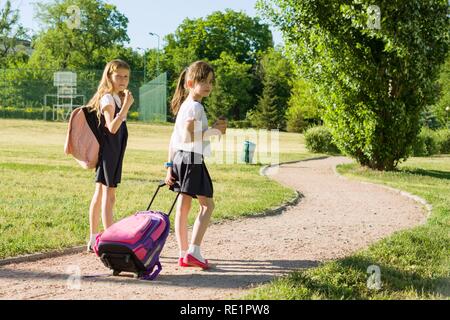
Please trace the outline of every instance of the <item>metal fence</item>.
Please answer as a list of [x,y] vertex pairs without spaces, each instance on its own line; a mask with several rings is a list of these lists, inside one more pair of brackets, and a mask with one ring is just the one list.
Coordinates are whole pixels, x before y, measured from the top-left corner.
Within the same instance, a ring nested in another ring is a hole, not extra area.
[[[69,109],[88,102],[95,93],[100,82],[103,70],[62,70],[40,69],[0,69],[0,118],[18,118],[33,119],[56,120],[66,119]],[[135,102],[130,111],[130,119],[138,118],[137,112],[140,105],[139,89],[143,83],[143,72],[137,71],[132,71],[129,87],[135,98]],[[61,78],[61,73],[68,75],[70,73],[75,76],[76,83],[72,75],[70,82]],[[58,72],[60,75],[57,79]]]
[[139,105],[139,120],[147,122],[158,121],[167,122],[167,73],[163,73],[151,81],[145,84],[140,88],[139,93],[140,104]]

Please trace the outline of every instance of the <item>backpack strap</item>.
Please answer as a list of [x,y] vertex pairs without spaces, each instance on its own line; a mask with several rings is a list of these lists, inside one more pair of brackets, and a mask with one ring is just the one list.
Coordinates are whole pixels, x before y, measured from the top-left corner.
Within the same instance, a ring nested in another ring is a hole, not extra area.
[[102,146],[102,140],[103,142],[101,131],[101,123],[99,123],[96,112],[89,112],[88,107],[84,106],[82,109],[84,113],[87,122],[90,128],[94,134],[100,146]]

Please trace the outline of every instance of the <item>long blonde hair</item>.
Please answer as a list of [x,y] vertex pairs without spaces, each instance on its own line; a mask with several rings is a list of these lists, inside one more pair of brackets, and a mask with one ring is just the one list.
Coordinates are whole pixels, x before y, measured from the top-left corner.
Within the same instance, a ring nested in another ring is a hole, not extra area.
[[195,83],[203,81],[206,81],[210,73],[212,73],[214,81],[215,75],[212,66],[207,63],[203,61],[196,61],[182,71],[179,77],[176,89],[173,97],[171,101],[171,109],[172,113],[176,116],[179,110],[181,105],[188,95],[189,91],[186,85],[188,80],[191,80]]
[[96,111],[98,120],[101,118],[100,101],[105,94],[112,94],[114,90],[113,83],[111,79],[112,74],[119,69],[125,69],[131,71],[130,66],[124,60],[116,59],[111,61],[106,65],[99,85],[96,93],[87,104],[90,112]]

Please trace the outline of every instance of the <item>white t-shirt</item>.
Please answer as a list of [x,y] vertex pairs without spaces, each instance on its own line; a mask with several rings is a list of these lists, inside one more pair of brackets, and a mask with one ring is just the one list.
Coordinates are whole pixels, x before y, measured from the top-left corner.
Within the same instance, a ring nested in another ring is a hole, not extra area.
[[[170,142],[170,147],[173,151],[182,150],[190,152],[194,152],[206,156],[211,156],[210,143],[209,139],[203,139],[203,134],[208,128],[208,122],[204,108],[201,103],[188,99],[183,102],[177,115],[173,133],[172,134]],[[194,118],[194,142],[183,143],[183,138],[186,122],[190,118]]]
[[122,103],[120,97],[116,94],[112,95],[110,94],[106,94],[101,98],[100,103],[101,112],[103,113],[103,109],[107,106],[110,105],[114,107],[115,109],[115,102],[120,109],[122,105]]

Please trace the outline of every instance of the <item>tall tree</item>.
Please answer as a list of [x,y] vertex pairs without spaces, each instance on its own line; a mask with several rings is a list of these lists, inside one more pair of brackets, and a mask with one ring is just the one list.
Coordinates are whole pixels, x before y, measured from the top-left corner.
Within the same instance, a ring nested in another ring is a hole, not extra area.
[[446,0],[424,0],[420,1],[402,0],[378,0],[375,8],[371,0],[351,0],[343,2],[336,0],[258,0],[259,7],[282,30],[290,55],[305,77],[315,83],[321,102],[326,108],[325,119],[342,151],[356,158],[362,165],[381,170],[392,170],[401,161],[406,159],[410,153],[412,144],[419,131],[420,112],[436,98],[434,84],[438,74],[440,64],[444,61],[449,45],[449,23],[447,15],[448,5]]
[[439,79],[437,83],[440,97],[438,102],[433,106],[431,108],[432,112],[437,118],[441,126],[448,128],[450,128],[450,82],[450,54],[447,58],[445,63],[442,67]]
[[[117,10],[116,6],[107,3],[102,0],[55,0],[49,3],[37,3],[37,17],[45,27],[35,41],[35,50],[30,61],[33,65],[54,68],[103,69],[106,60],[110,58],[110,50],[129,41],[127,33],[128,19]],[[79,7],[79,11],[71,10],[71,6]]]
[[26,54],[24,50],[20,50],[20,41],[27,40],[28,38],[26,31],[19,21],[19,11],[13,9],[10,0],[7,0],[3,7],[0,8],[0,67],[6,67],[10,64],[14,64],[19,61],[26,59]]
[[251,98],[249,93],[252,85],[252,79],[249,72],[251,65],[244,63],[239,63],[230,55],[225,52],[221,54],[220,58],[212,62],[215,69],[216,79],[214,87],[210,97],[206,100],[207,110],[212,120],[225,115],[228,119],[235,120],[243,119],[251,105],[250,104]]
[[300,78],[292,79],[292,93],[288,103],[289,107],[286,113],[287,131],[294,132],[302,132],[310,126],[320,124],[321,122],[321,109],[312,87],[305,79]]
[[[278,50],[271,48],[262,54],[258,67],[257,73],[264,88],[260,99],[265,101],[259,101],[256,109],[252,113],[252,118],[256,119],[255,126],[273,129],[275,128],[284,130],[286,126],[285,114],[288,108],[288,102],[291,95],[293,71],[290,61]],[[267,111],[269,107],[271,116],[267,116]],[[263,111],[266,115],[257,115]]]
[[194,48],[197,59],[206,59],[210,61],[219,59],[222,53],[225,52],[234,57],[237,62],[242,63],[257,64],[257,52],[263,52],[273,45],[272,34],[267,24],[261,23],[259,19],[250,17],[244,13],[228,9],[223,12],[217,11],[209,15],[205,18],[193,19],[186,19],[179,25],[174,34],[170,34],[166,38],[167,45],[166,52],[179,48],[186,48],[190,47]]
[[[269,48],[273,47],[272,34],[267,24],[261,23],[259,19],[250,17],[244,13],[228,10],[221,12],[217,11],[203,18],[193,19],[185,19],[178,27],[174,33],[165,37],[166,43],[162,65],[168,71],[169,81],[172,85],[169,96],[172,94],[180,71],[196,60],[205,60],[215,65],[218,79],[210,101],[210,111],[221,108],[230,119],[238,120],[244,118],[247,111],[257,103],[256,97],[261,93],[262,88],[261,81],[255,74],[259,56]],[[229,76],[233,74],[241,76],[243,88],[239,87],[238,83],[232,84]],[[243,69],[247,70],[245,74],[241,73]]]
[[274,84],[270,82],[265,81],[263,90],[262,94],[259,98],[259,100],[255,110],[251,110],[248,114],[248,117],[254,127],[268,129],[268,130],[277,129],[284,129],[284,125],[285,121],[284,117],[284,113],[280,112],[276,102],[277,98],[275,92]]

